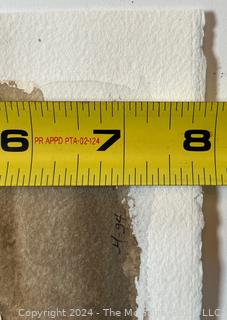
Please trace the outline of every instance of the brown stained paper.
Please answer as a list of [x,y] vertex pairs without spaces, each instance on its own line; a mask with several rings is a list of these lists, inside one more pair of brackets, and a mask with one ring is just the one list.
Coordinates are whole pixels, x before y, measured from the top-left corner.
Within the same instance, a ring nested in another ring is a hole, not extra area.
[[[65,314],[61,314],[62,309],[66,311],[69,319],[70,309],[92,309],[101,315],[94,315],[91,319],[116,319],[116,316],[104,317],[104,313],[103,308],[125,312],[136,309],[136,293],[134,280],[139,268],[139,250],[135,239],[132,234],[126,206],[122,204],[127,188],[81,187],[76,188],[28,187],[3,188],[0,191],[1,218],[0,223],[0,310],[3,320],[16,320],[20,319],[18,312],[25,315],[25,310],[53,311],[58,309],[58,315],[55,319],[66,319]],[[0,100],[43,100],[42,92],[36,88],[29,94],[18,88],[14,82],[0,84]],[[42,314],[41,319],[50,319],[51,313]],[[124,319],[134,318],[127,315]],[[32,319],[31,315],[26,319]]]

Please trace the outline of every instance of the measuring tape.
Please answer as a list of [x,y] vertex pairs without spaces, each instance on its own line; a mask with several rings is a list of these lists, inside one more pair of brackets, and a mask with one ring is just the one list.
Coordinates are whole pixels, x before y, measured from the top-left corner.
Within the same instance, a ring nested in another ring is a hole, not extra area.
[[97,186],[132,185],[227,185],[227,102],[87,102],[52,102],[0,102],[0,133],[1,137],[0,156],[0,186]]

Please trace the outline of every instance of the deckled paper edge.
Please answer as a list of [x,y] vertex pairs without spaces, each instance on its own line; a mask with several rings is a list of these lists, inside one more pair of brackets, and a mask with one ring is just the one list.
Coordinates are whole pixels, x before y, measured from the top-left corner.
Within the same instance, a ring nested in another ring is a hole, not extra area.
[[[137,290],[137,308],[136,315],[138,320],[149,319],[153,318],[154,314],[152,314],[153,308],[149,306],[149,288],[147,285],[147,280],[148,276],[146,263],[147,264],[149,248],[148,234],[150,221],[149,217],[152,213],[152,203],[154,200],[154,189],[158,190],[157,187],[151,187],[149,194],[150,205],[147,209],[145,215],[141,215],[140,208],[140,200],[143,201],[143,196],[138,200],[137,196],[138,188],[133,186],[129,191],[128,196],[128,203],[129,213],[132,220],[132,229],[141,250],[141,260],[139,277],[135,279],[135,282]],[[206,60],[202,49],[203,43],[205,20],[205,13],[199,9],[193,12],[197,19],[192,19],[192,25],[191,30],[192,40],[192,96],[191,100],[200,101],[204,100],[205,96],[206,82]],[[197,277],[197,289],[198,305],[192,305],[191,313],[191,319],[195,320],[195,319],[199,320],[202,307],[202,282],[203,272],[201,256],[202,258],[202,230],[204,226],[204,222],[202,208],[203,197],[201,187],[187,187],[188,192],[192,192],[193,196],[192,201],[193,205],[193,213],[198,215],[195,237],[198,241],[199,245],[196,252],[198,268]],[[198,29],[202,37],[194,36]]]

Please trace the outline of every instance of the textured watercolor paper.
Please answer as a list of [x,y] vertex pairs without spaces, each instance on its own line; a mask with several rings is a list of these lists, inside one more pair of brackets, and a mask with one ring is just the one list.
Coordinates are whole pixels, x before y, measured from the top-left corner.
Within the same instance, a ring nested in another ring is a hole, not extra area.
[[[71,188],[59,189],[51,188],[1,189],[1,205],[4,219],[1,223],[0,243],[0,306],[6,316],[10,314],[11,319],[17,319],[16,312],[20,305],[42,309],[50,305],[71,307],[76,301],[80,307],[104,307],[108,305],[120,308],[131,306],[137,301],[137,317],[141,320],[146,311],[148,319],[167,320],[199,320],[201,305],[202,272],[201,263],[201,233],[203,225],[201,189],[192,187],[178,188],[147,187],[133,188]],[[206,65],[202,50],[204,15],[200,10],[172,11],[168,10],[114,11],[102,11],[0,14],[0,79],[3,85],[23,92],[40,91],[40,99],[111,100],[115,99],[138,100],[203,100],[205,92],[205,73]],[[131,227],[127,212],[131,215],[133,237],[129,231],[126,236],[127,244],[119,258],[110,242],[113,231],[115,215],[120,213],[125,220],[127,231]],[[135,238],[140,249],[140,270],[134,286],[134,278],[138,271],[133,268],[137,256]],[[10,92],[3,99],[12,99]]]

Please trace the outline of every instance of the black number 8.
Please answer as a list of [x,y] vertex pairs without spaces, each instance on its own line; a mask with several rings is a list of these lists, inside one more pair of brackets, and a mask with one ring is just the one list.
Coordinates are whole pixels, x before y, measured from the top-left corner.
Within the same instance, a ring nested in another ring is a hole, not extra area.
[[[190,151],[206,151],[210,150],[211,146],[211,142],[209,141],[210,137],[210,132],[206,130],[200,130],[197,129],[193,130],[188,130],[186,131],[184,136],[185,136],[184,144],[183,145],[185,150]],[[202,145],[193,145],[193,143],[199,143]],[[200,135],[199,137],[194,135]]]

